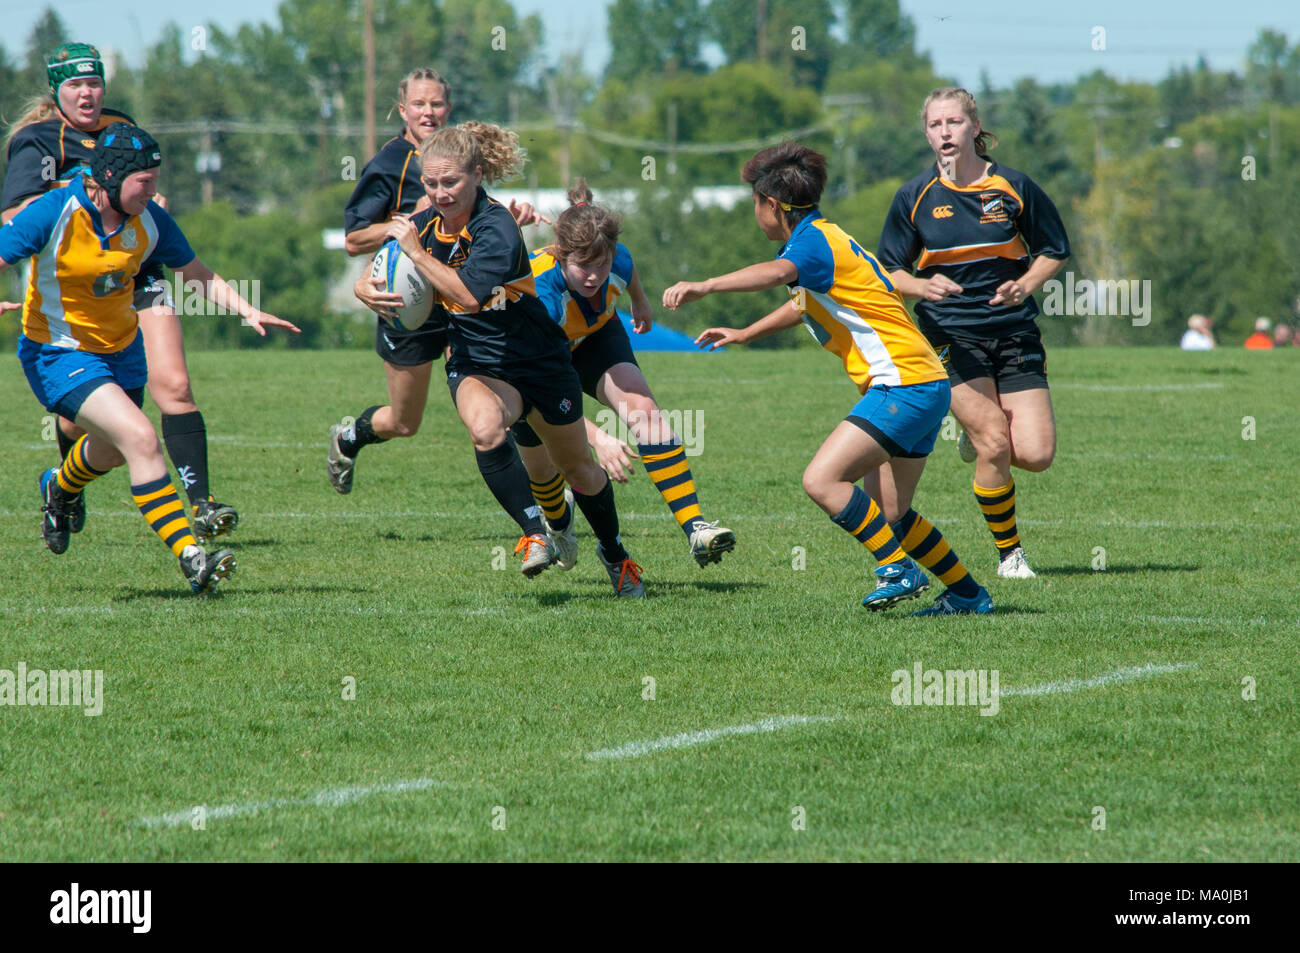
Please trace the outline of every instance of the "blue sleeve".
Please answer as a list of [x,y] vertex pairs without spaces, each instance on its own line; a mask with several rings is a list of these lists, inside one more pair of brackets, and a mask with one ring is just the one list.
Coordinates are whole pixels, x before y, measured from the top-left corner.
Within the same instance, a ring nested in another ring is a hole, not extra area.
[[59,189],[47,193],[30,204],[20,212],[5,226],[0,229],[0,258],[11,265],[32,256],[44,249],[50,240],[61,211],[71,196],[66,190]]
[[877,258],[888,272],[902,270],[911,273],[915,262],[921,253],[923,245],[920,235],[910,217],[908,207],[910,199],[904,186],[896,193],[886,218],[878,245]]
[[566,320],[565,309],[562,296],[565,290],[563,276],[558,264],[535,278],[534,285],[537,296],[545,308],[549,317],[557,324],[563,326]]
[[180,228],[166,211],[151,201],[147,207],[146,213],[151,215],[158,231],[158,243],[149,256],[149,261],[161,263],[172,268],[178,268],[191,262],[196,256]]
[[618,242],[610,272],[617,276],[626,284],[630,284],[635,273],[635,266],[629,250],[622,244]]
[[792,237],[778,257],[790,261],[796,266],[798,274],[795,284],[820,293],[829,292],[834,283],[835,265],[834,256],[824,235],[820,230],[810,226],[805,228],[797,235]]

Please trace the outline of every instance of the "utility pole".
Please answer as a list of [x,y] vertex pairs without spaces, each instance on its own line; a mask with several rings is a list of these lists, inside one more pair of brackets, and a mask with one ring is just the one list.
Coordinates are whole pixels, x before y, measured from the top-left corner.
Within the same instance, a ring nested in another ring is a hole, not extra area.
[[365,155],[374,156],[376,148],[375,79],[374,0],[365,0],[364,5],[363,39],[364,57],[364,121]]
[[757,58],[759,62],[765,62],[766,42],[767,0],[758,0],[756,20],[756,40]]

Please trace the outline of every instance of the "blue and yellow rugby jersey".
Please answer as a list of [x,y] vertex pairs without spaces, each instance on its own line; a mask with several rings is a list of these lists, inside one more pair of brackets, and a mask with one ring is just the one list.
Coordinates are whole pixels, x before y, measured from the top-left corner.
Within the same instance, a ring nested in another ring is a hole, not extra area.
[[83,131],[71,126],[63,118],[53,118],[24,127],[16,133],[8,148],[8,161],[0,203],[0,210],[6,210],[22,203],[25,199],[43,194],[51,187],[49,160],[54,159],[53,172],[58,184],[62,184],[78,172],[89,168],[90,156],[101,132],[114,122],[124,121],[135,125],[134,120],[125,114],[105,107],[94,130]]
[[964,288],[962,292],[938,302],[918,301],[914,307],[923,331],[934,327],[959,328],[997,336],[1021,329],[1040,313],[1032,295],[1017,305],[988,305],[999,284],[1022,277],[1035,256],[1064,260],[1070,253],[1068,238],[1056,207],[1042,189],[1022,173],[992,162],[984,179],[962,188],[943,178],[936,165],[899,188],[884,224],[878,248],[879,261],[888,271],[905,270],[926,279],[940,272]]
[[441,230],[442,218],[433,207],[412,215],[411,221],[421,236],[421,245],[437,259],[457,271],[463,283],[479,303],[482,310],[472,314],[440,295],[439,299],[449,318],[448,337],[454,362],[489,369],[493,367],[517,368],[558,357],[567,364],[570,360],[567,337],[539,300],[526,246],[520,229],[508,209],[492,198],[480,187],[469,223],[457,234],[447,235]]
[[600,310],[593,308],[588,299],[569,290],[563,272],[563,267],[556,257],[552,245],[531,254],[531,265],[536,287],[536,293],[553,321],[563,328],[573,348],[577,347],[585,337],[597,331],[615,316],[620,297],[625,294],[635,272],[633,260],[627,248],[618,242],[608,278],[595,297],[604,305]]
[[799,275],[789,286],[792,299],[801,311],[803,321],[820,345],[840,357],[847,372],[862,394],[871,386],[919,384],[948,378],[931,346],[917,328],[879,262],[845,232],[822,216],[816,207],[797,224],[778,257],[794,263]]
[[425,194],[421,180],[421,171],[416,148],[402,134],[389,140],[364,166],[356,186],[345,207],[345,232],[349,233],[371,225],[387,221],[396,213],[410,214],[419,200]]
[[137,333],[138,317],[133,305],[134,279],[149,258],[173,268],[187,264],[196,257],[182,232],[165,211],[151,201],[142,215],[127,217],[115,232],[105,234],[99,212],[87,197],[82,179],[76,179],[65,189],[52,190],[34,201],[0,230],[0,256],[10,265],[30,256],[31,272],[23,309],[23,334],[35,342],[96,353],[116,353],[131,343]]

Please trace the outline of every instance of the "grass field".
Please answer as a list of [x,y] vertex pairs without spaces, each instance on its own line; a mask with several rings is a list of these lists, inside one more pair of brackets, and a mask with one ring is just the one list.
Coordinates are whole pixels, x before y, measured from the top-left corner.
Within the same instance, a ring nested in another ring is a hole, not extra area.
[[[328,424],[383,399],[381,364],[369,352],[194,353],[190,363],[210,432],[214,490],[244,518],[232,541],[240,568],[215,599],[191,598],[173,560],[133,508],[123,470],[89,489],[89,525],[61,558],[41,545],[36,477],[55,455],[41,440],[41,414],[12,356],[0,388],[11,445],[0,466],[0,669],[103,669],[104,711],[95,718],[69,707],[0,707],[0,860],[1300,860],[1300,720],[1296,712],[1300,353],[1054,350],[1051,367],[1061,450],[1050,472],[1019,476],[1018,514],[1037,581],[998,581],[991,542],[970,491],[971,471],[942,440],[917,495],[917,508],[940,527],[999,606],[992,618],[908,619],[930,597],[873,615],[857,604],[872,582],[870,557],[801,493],[801,469],[855,396],[834,358],[814,351],[733,352],[712,356],[647,355],[643,365],[664,406],[703,415],[702,453],[691,460],[707,515],[736,529],[738,550],[702,571],[643,472],[617,493],[626,544],[646,572],[648,600],[616,603],[587,533],[577,569],[528,581],[493,551],[517,538],[478,476],[466,436],[437,384],[420,435],[363,451],[352,496],[338,497],[323,474]],[[891,672],[924,668],[997,670],[1003,697],[991,718],[974,707],[893,705]],[[193,807],[203,805],[206,829],[193,830]]]

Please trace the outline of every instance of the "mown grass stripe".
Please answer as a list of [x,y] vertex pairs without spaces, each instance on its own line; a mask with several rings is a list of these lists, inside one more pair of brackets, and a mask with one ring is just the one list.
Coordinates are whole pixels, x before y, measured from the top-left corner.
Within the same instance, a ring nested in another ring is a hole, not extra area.
[[585,756],[587,760],[623,759],[637,757],[665,750],[676,749],[709,743],[727,737],[759,733],[767,733],[795,725],[831,721],[835,719],[825,716],[784,716],[763,719],[757,722],[667,736],[651,740],[631,742],[618,747],[590,752]]

